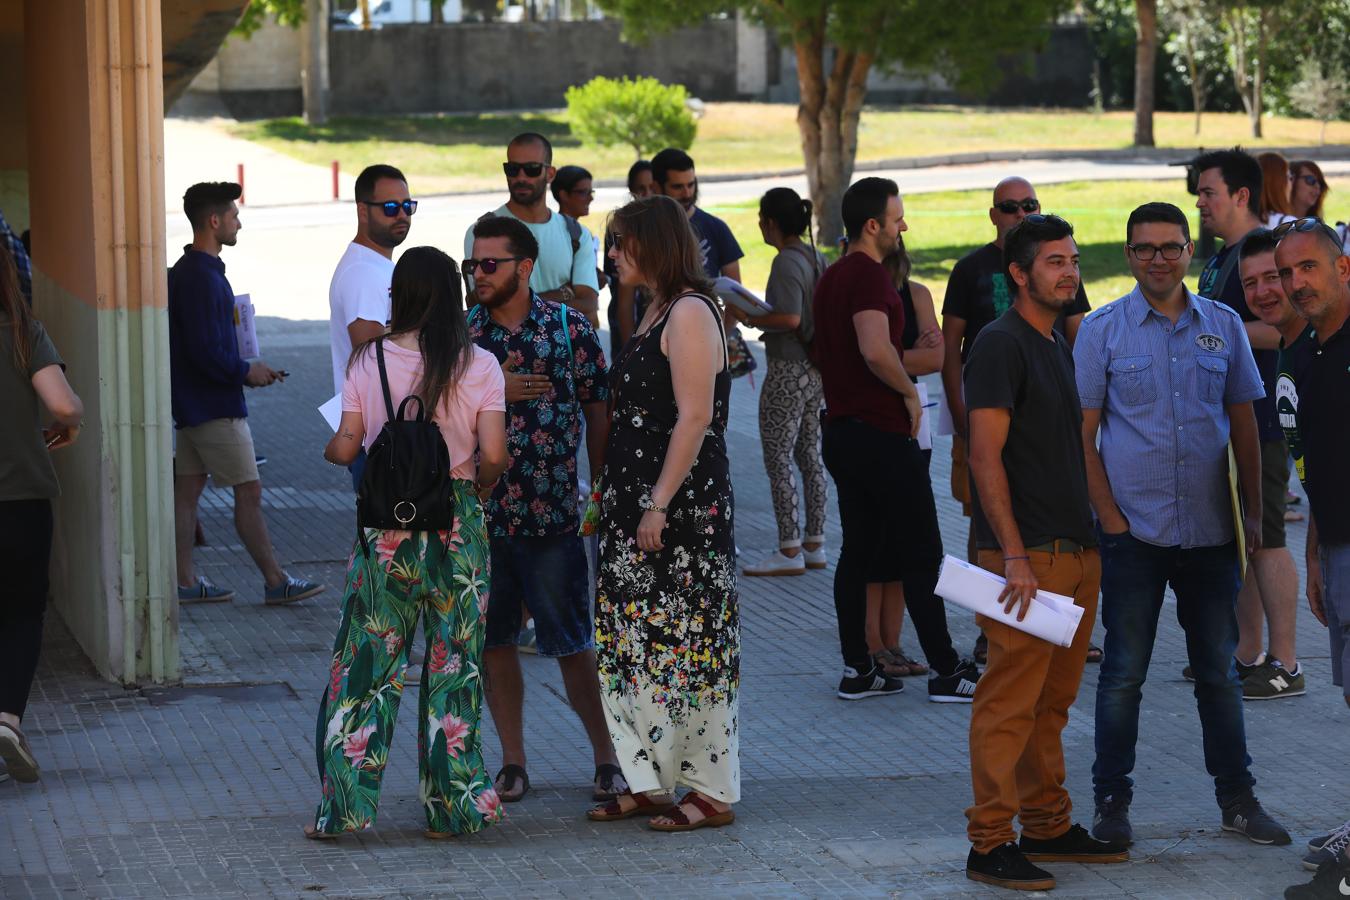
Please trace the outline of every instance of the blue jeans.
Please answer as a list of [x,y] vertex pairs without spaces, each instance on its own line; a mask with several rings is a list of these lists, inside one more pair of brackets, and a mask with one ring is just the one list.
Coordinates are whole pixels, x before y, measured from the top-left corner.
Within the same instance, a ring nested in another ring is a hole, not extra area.
[[485,626],[485,649],[514,645],[522,624],[522,602],[534,620],[538,655],[549,657],[566,657],[594,648],[594,623],[588,567],[583,539],[574,533],[554,536],[491,537],[490,542],[491,564],[491,588]]
[[1254,784],[1246,747],[1241,686],[1232,657],[1238,640],[1236,609],[1239,580],[1235,545],[1187,549],[1153,546],[1127,535],[1101,535],[1102,579],[1101,617],[1106,637],[1096,699],[1094,786],[1095,799],[1131,797],[1142,692],[1154,644],[1165,588],[1170,584],[1177,598],[1177,617],[1185,633],[1189,660],[1195,676],[1194,691],[1202,729],[1206,769],[1214,778],[1220,806],[1249,792]]

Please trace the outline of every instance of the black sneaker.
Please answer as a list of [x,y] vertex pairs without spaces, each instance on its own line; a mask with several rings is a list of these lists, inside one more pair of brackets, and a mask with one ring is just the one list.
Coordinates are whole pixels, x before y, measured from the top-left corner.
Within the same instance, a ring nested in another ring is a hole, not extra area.
[[1286,888],[1283,896],[1289,900],[1341,900],[1350,895],[1350,861],[1343,852],[1336,857],[1320,866],[1311,882]]
[[1289,833],[1264,810],[1254,795],[1249,792],[1222,808],[1222,829],[1243,835],[1253,842],[1258,844],[1284,846],[1292,842]]
[[1311,871],[1317,871],[1323,864],[1333,861],[1338,855],[1346,852],[1346,848],[1350,845],[1350,821],[1332,832],[1309,841],[1309,851],[1303,858],[1302,863],[1305,868]]
[[943,677],[934,672],[930,674],[928,682],[929,701],[940,703],[972,703],[980,673],[974,661],[968,659],[961,661],[952,673]]
[[967,859],[966,876],[970,880],[1010,889],[1034,891],[1054,889],[1056,882],[1052,874],[1032,864],[1014,843],[1009,842],[998,847],[986,854],[977,853],[972,847]]
[[[1243,663],[1234,656],[1234,664],[1236,668],[1239,680],[1244,680],[1253,672],[1262,666],[1266,660],[1267,654],[1263,652],[1258,658],[1256,664],[1248,665]],[[1195,678],[1192,666],[1188,664],[1182,671],[1183,678],[1188,681],[1194,682]]]
[[1018,846],[1027,859],[1038,862],[1118,863],[1127,861],[1130,855],[1125,843],[1096,840],[1082,825],[1072,824],[1068,830],[1058,837],[1050,839],[1036,839],[1023,835]]
[[886,675],[879,666],[874,665],[868,673],[861,674],[853,667],[846,666],[836,694],[841,698],[848,700],[858,700],[874,696],[879,696],[902,693],[904,686],[903,682],[898,678]]
[[1093,821],[1092,835],[1099,840],[1129,846],[1133,841],[1132,827],[1128,816],[1131,799],[1129,795],[1109,795],[1096,803]]

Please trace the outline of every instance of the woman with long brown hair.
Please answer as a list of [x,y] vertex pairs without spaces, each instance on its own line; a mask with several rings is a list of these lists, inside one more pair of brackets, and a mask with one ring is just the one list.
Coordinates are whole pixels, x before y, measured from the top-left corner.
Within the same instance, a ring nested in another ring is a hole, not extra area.
[[1324,220],[1324,203],[1330,188],[1319,166],[1313,160],[1293,160],[1289,165],[1292,184],[1291,193],[1291,204],[1294,215],[1301,217],[1313,217]]
[[[0,756],[9,775],[19,782],[37,782],[40,769],[21,727],[41,648],[53,530],[52,500],[61,493],[49,452],[73,444],[80,432],[83,406],[64,376],[64,364],[41,323],[31,314],[19,286],[16,264],[7,247],[0,244],[0,399],[0,408],[6,412],[5,428],[0,429],[0,571],[6,572],[5,599],[0,605]],[[41,418],[44,405],[54,420],[44,428]]]
[[[605,821],[647,814],[654,829],[674,832],[731,823],[731,805],[739,799],[738,723],[739,637],[731,489],[725,437],[730,384],[721,316],[702,266],[698,245],[683,208],[668,197],[654,196],[632,202],[615,213],[609,223],[614,245],[610,251],[622,285],[643,288],[652,301],[613,369],[612,421],[601,484],[602,504],[596,606],[596,643],[601,688],[614,746],[631,792],[590,811],[591,820]],[[673,793],[679,781],[690,789],[674,807],[662,799]]]

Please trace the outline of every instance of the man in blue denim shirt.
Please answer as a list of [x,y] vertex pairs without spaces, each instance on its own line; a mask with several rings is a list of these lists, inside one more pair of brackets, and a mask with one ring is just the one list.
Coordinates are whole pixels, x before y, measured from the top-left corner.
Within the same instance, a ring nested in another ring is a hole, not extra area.
[[1090,497],[1102,536],[1102,621],[1106,631],[1105,653],[1097,691],[1094,836],[1101,840],[1132,841],[1129,819],[1141,696],[1166,586],[1172,586],[1192,668],[1207,771],[1214,777],[1224,830],[1239,832],[1258,843],[1289,844],[1289,834],[1262,809],[1254,794],[1245,737],[1241,686],[1231,658],[1238,638],[1236,611],[1239,569],[1227,470],[1227,450],[1231,437],[1246,506],[1244,529],[1248,547],[1260,547],[1260,449],[1252,402],[1265,394],[1240,317],[1231,309],[1186,290],[1183,282],[1194,250],[1185,213],[1171,204],[1151,203],[1137,208],[1128,219],[1125,257],[1138,284],[1133,292],[1086,317],[1074,348]]
[[584,415],[590,471],[599,472],[608,432],[606,364],[596,334],[582,313],[542,299],[528,285],[540,248],[529,227],[511,216],[481,218],[471,229],[471,258],[465,260],[464,275],[473,277],[476,305],[467,321],[474,343],[498,357],[506,376],[509,465],[485,507],[491,543],[492,588],[486,618],[484,661],[486,697],[502,745],[503,767],[494,780],[503,802],[519,801],[529,788],[523,737],[523,679],[516,646],[524,606],[534,618],[539,655],[557,658],[569,700],[590,737],[596,766],[594,800],[609,799],[626,788],[614,753],[599,694],[588,566],[579,528],[577,458]]

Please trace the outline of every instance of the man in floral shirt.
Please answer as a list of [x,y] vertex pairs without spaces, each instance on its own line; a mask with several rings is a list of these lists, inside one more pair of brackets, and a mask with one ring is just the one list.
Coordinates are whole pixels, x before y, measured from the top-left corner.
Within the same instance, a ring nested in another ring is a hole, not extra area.
[[509,463],[486,506],[491,546],[491,592],[487,616],[484,660],[488,704],[502,744],[503,766],[495,781],[504,802],[520,800],[528,789],[523,736],[523,680],[515,641],[522,623],[522,603],[534,617],[538,654],[558,658],[569,701],[587,730],[595,758],[595,798],[610,798],[627,787],[618,768],[599,696],[587,558],[579,530],[577,457],[584,415],[590,471],[599,472],[608,431],[606,363],[594,329],[579,311],[540,298],[528,285],[540,249],[527,226],[510,217],[490,217],[473,226],[472,257],[464,261],[464,275],[473,277],[475,306],[469,313],[469,327],[475,343],[500,359],[506,378]]

